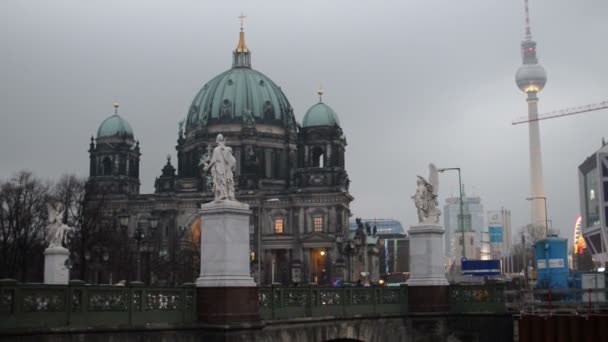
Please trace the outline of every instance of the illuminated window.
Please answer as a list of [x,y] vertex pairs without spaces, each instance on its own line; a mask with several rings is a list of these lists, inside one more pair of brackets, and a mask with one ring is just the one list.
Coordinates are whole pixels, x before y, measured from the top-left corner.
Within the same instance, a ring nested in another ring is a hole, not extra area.
[[321,216],[315,216],[313,219],[314,232],[322,232],[323,230],[323,217]]
[[284,222],[282,218],[275,218],[274,224],[275,226],[275,233],[280,234],[282,234],[284,230]]

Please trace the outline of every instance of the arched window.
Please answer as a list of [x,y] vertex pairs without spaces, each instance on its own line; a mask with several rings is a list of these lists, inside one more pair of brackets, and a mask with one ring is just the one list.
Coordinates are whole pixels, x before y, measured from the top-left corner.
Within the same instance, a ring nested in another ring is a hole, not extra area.
[[315,167],[324,167],[324,150],[320,147],[314,147],[312,151],[312,166]]
[[111,175],[112,173],[112,161],[109,157],[105,157],[103,160],[103,174],[104,176]]

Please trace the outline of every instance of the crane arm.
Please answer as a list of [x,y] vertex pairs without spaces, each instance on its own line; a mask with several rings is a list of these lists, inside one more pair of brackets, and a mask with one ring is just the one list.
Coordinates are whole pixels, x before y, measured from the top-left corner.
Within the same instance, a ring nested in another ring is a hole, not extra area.
[[597,103],[581,106],[568,108],[554,111],[546,113],[540,115],[534,119],[525,118],[521,118],[512,122],[512,125],[520,124],[561,117],[579,114],[594,111],[600,110],[608,108],[608,101],[602,101],[604,102]]

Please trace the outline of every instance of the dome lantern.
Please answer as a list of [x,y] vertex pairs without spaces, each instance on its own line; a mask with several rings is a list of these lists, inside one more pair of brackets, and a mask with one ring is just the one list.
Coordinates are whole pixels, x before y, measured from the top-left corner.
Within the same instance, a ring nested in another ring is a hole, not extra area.
[[118,113],[119,104],[115,102],[113,105],[114,109],[114,114],[103,121],[100,125],[97,131],[97,139],[104,138],[109,138],[116,137],[124,139],[128,139],[133,140],[134,138],[133,130],[129,123],[125,119],[121,117]]
[[251,57],[250,52],[246,45],[245,40],[245,35],[243,29],[243,21],[245,17],[242,13],[239,17],[241,21],[241,26],[239,34],[239,40],[238,44],[236,48],[233,52],[233,68],[243,67],[247,68],[251,68]]
[[311,127],[324,126],[340,126],[339,118],[335,111],[331,107],[322,102],[323,89],[320,89],[316,92],[319,96],[319,102],[311,107],[306,113],[303,119],[302,124],[303,128]]

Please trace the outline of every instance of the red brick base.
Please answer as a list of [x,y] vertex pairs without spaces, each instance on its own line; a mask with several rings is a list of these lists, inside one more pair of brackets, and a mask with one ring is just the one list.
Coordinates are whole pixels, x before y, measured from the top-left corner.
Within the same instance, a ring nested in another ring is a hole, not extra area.
[[247,322],[255,322],[260,321],[258,306],[258,287],[199,287],[197,290],[198,319],[202,322],[216,324]]
[[409,311],[410,313],[423,312],[449,312],[449,286],[410,286],[408,289],[408,299]]

